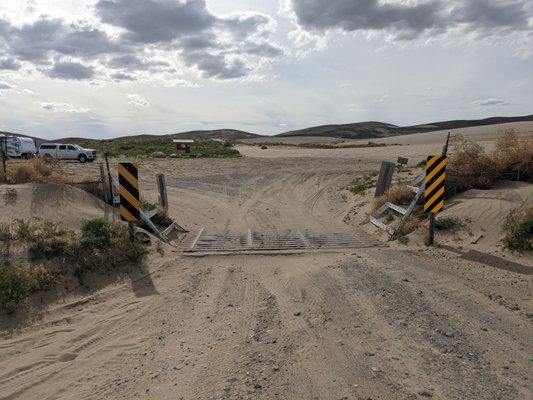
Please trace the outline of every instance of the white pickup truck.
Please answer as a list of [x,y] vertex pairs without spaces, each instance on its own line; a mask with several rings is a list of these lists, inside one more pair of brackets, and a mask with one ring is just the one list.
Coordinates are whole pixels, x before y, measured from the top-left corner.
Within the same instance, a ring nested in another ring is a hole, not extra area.
[[39,148],[38,155],[42,158],[55,158],[61,160],[77,160],[82,163],[94,161],[97,157],[97,152],[92,149],[86,149],[74,144],[50,143],[43,143]]

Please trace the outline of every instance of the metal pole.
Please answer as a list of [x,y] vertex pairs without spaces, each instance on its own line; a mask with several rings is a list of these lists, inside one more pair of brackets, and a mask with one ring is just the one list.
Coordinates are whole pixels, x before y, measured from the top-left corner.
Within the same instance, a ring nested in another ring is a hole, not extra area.
[[135,230],[133,222],[129,221],[128,223],[128,227],[131,241],[133,242],[135,238]]
[[432,246],[434,244],[435,228],[435,215],[434,213],[430,213],[429,218],[429,228],[428,241],[428,245]]
[[[434,245],[435,231],[435,214],[430,212],[429,217],[429,224],[428,241],[428,245]],[[451,134],[452,133],[448,132],[446,141],[442,151],[442,157],[446,157],[448,149]]]
[[105,141],[104,140],[102,144],[104,155],[107,171],[109,182],[109,191],[111,199],[110,198],[110,203],[113,207],[114,205],[114,195],[112,182],[112,178],[109,165],[107,151],[107,146]]

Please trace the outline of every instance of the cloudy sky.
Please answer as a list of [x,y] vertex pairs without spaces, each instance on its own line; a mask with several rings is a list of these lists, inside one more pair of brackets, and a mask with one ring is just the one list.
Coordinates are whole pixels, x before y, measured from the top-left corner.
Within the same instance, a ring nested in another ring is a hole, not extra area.
[[258,133],[271,134],[314,125],[374,120],[402,125],[452,119],[533,114],[533,2],[526,0],[0,0],[0,130],[31,134],[47,138],[77,136],[101,138],[138,133],[164,134],[194,129],[236,128]]

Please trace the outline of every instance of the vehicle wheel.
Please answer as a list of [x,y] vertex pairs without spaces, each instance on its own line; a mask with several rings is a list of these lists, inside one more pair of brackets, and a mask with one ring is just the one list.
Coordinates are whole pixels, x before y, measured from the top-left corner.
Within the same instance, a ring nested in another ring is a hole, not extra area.
[[78,160],[80,163],[84,163],[88,160],[87,159],[86,155],[80,154],[82,155],[79,155]]
[[44,154],[43,159],[44,161],[48,163],[49,162],[51,162],[53,157],[51,156],[53,155],[48,154]]

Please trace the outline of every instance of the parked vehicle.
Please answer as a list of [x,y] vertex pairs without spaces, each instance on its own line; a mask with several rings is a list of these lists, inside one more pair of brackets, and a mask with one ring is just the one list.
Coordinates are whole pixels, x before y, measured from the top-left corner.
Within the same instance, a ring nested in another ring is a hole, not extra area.
[[32,158],[37,152],[36,145],[34,139],[26,137],[0,135],[0,148],[4,151],[6,156],[12,158]]
[[97,157],[97,152],[93,149],[86,149],[74,144],[50,143],[44,143],[39,148],[38,155],[42,158],[55,158],[61,160],[77,160],[82,163],[94,161]]

